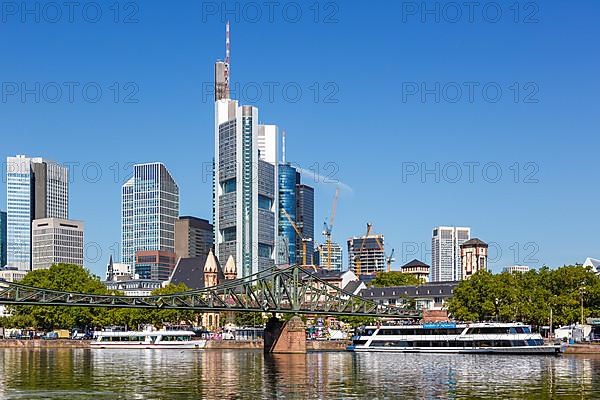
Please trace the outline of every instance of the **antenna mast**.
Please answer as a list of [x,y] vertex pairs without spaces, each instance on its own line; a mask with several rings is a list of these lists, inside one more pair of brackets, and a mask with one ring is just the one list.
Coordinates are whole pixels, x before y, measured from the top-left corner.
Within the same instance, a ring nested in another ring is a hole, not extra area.
[[226,54],[225,61],[226,67],[225,78],[226,90],[228,94],[230,90],[230,25],[229,21],[227,21],[226,26]]

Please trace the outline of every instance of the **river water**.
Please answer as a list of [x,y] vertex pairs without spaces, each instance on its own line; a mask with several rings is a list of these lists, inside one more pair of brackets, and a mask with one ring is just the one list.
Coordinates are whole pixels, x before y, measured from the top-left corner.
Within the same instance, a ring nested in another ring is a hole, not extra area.
[[159,350],[50,349],[46,350],[0,349],[0,399],[112,399],[301,399],[479,399],[589,399],[600,398],[600,356],[527,356],[386,354],[335,352],[310,353],[306,355],[263,355],[262,351],[242,350],[217,350],[195,351]]

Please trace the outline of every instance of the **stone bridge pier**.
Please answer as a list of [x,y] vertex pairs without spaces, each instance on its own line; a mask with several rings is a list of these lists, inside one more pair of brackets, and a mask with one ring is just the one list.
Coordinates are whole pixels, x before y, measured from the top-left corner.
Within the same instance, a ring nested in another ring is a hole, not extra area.
[[305,325],[301,318],[296,315],[286,322],[280,320],[273,315],[267,322],[264,333],[264,349],[265,353],[275,353],[302,354],[306,353],[306,340]]

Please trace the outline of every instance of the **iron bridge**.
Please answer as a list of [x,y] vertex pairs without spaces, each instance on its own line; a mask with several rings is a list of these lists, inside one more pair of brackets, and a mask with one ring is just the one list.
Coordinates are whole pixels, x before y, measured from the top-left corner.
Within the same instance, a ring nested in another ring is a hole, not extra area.
[[169,295],[156,295],[137,297],[118,295],[103,295],[65,292],[0,281],[0,304],[9,305],[132,308],[170,310],[191,310],[197,312],[250,312],[312,314],[339,316],[355,316],[401,318],[416,318],[421,315],[417,311],[382,305],[355,295],[327,282],[308,270],[299,266],[291,266],[287,268],[258,273],[244,278],[226,281],[216,286]]

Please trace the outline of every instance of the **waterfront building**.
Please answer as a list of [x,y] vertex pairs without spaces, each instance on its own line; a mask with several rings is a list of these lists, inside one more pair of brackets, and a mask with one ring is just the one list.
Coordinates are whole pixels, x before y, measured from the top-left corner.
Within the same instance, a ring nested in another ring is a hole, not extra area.
[[130,264],[118,263],[113,262],[113,258],[111,254],[107,268],[106,280],[110,281],[129,280],[134,279],[134,272],[132,267]]
[[215,233],[215,253],[219,260],[226,260],[232,255],[238,268],[238,278],[272,268],[277,254],[278,222],[278,181],[277,142],[278,130],[277,126],[259,124],[259,113],[255,106],[239,105],[237,101],[229,98],[229,54],[224,64],[220,60],[215,66],[215,157],[214,164],[213,201]]
[[166,251],[154,250],[136,251],[135,268],[135,275],[142,279],[146,279],[164,281],[168,280],[176,264],[177,259],[175,253]]
[[[305,184],[300,183],[300,174],[297,174],[296,197],[296,224],[303,238],[306,240],[307,264],[310,265],[314,264],[313,258],[315,234],[314,231],[314,188]],[[302,260],[302,254],[303,248],[301,239],[297,236],[296,241],[296,260]]]
[[2,281],[14,283],[18,282],[24,278],[27,275],[28,271],[20,270],[16,268],[12,267],[7,267],[0,270],[0,280]]
[[588,267],[598,274],[600,274],[600,260],[593,258],[588,257],[583,264],[583,267]]
[[175,257],[175,223],[179,215],[179,188],[169,171],[161,162],[134,165],[132,178],[122,186],[122,263],[132,265],[136,274],[142,276],[147,274],[147,267],[143,273],[138,272],[136,253],[150,251],[168,253],[168,257]]
[[7,157],[7,246],[6,265],[28,271],[32,267],[31,259],[32,255],[31,232],[32,222],[37,219],[52,218],[69,219],[69,186],[68,169],[54,162],[40,158],[31,158],[21,155],[14,157]]
[[422,282],[425,283],[429,282],[430,266],[416,259],[414,259],[405,264],[401,268],[401,272],[413,275]]
[[467,279],[479,271],[487,271],[488,246],[489,245],[477,238],[473,238],[460,245],[461,265],[462,270],[461,279]]
[[80,221],[69,220],[56,218],[35,219],[32,224],[32,270],[43,269],[49,269],[52,265],[62,263],[84,266],[84,223]]
[[[180,258],[171,275],[168,282],[170,284],[183,284],[188,288],[192,290],[198,290],[218,285],[225,281],[237,278],[237,272],[233,256],[228,257],[224,270],[212,251],[202,256],[191,258]],[[210,329],[215,329],[220,326],[220,313],[203,313],[202,318],[202,323],[205,328]]]
[[521,265],[514,265],[512,266],[508,266],[503,269],[503,272],[512,273],[524,273],[529,271],[530,269],[530,267],[529,266]]
[[151,295],[154,290],[160,289],[163,285],[163,281],[159,280],[145,279],[130,279],[126,280],[106,281],[102,282],[108,290],[123,292],[125,296],[131,296],[135,297]]
[[207,254],[213,248],[214,240],[214,236],[213,225],[204,219],[190,216],[183,216],[178,218],[175,223],[175,253],[178,258],[188,258],[199,257]]
[[[304,280],[314,277],[318,278],[318,281],[312,281],[312,285],[325,291],[333,296],[337,296],[337,289],[341,289],[350,294],[357,295],[368,287],[351,271],[346,271],[330,270],[319,268],[315,271],[309,270],[312,275],[301,278]],[[313,298],[314,294],[310,289],[306,294],[306,301],[315,301]],[[327,285],[320,283],[324,281]]]
[[384,244],[384,235],[369,234],[368,236],[354,237],[347,240],[350,270],[356,273],[360,265],[360,275],[375,275],[379,272],[383,272],[386,268]]
[[470,228],[466,227],[455,227],[441,226],[433,229],[432,242],[432,258],[431,281],[435,282],[450,281],[457,281],[462,279],[462,271],[461,262],[460,245],[470,239]]
[[0,211],[0,268],[4,267],[7,262],[6,256],[7,248],[7,215],[5,211]]
[[282,256],[279,260],[278,264],[296,264],[297,260],[297,234],[292,224],[285,215],[286,212],[294,223],[297,221],[296,214],[297,203],[296,188],[298,181],[298,172],[290,163],[279,164],[278,172],[279,180],[279,214],[278,218],[280,243],[279,251],[282,252]]
[[[337,243],[331,241],[331,255],[330,260],[331,270],[336,271],[343,271],[342,247]],[[329,249],[327,243],[319,244],[314,254],[314,264],[319,266],[324,269],[328,269],[327,268]]]
[[458,282],[431,282],[416,286],[410,285],[406,286],[388,287],[381,288],[377,287],[366,288],[360,292],[360,296],[364,298],[386,306],[400,306],[404,304],[408,301],[413,301],[417,309],[430,310],[441,310],[445,309],[448,301],[452,296],[455,288],[458,286]]

